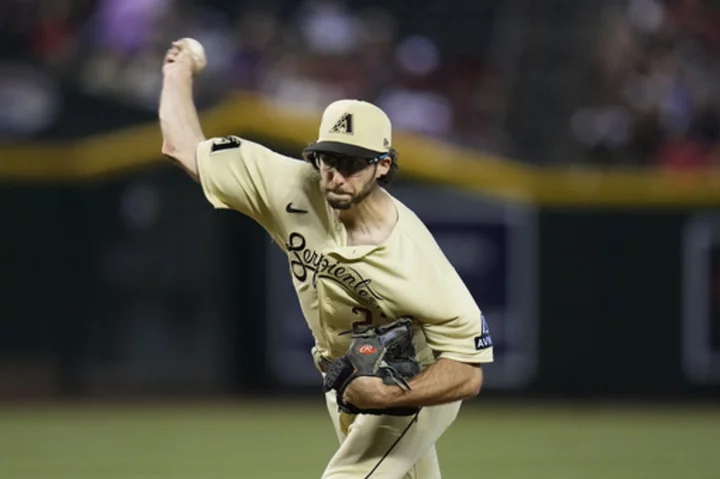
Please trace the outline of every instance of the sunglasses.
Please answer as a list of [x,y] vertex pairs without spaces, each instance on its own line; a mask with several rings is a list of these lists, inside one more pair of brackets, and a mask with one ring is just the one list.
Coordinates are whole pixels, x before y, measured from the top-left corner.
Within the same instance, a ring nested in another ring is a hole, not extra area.
[[313,162],[320,169],[323,165],[328,168],[332,168],[344,176],[349,176],[357,173],[365,169],[370,165],[375,163],[386,155],[371,159],[365,159],[351,156],[322,153],[313,153]]

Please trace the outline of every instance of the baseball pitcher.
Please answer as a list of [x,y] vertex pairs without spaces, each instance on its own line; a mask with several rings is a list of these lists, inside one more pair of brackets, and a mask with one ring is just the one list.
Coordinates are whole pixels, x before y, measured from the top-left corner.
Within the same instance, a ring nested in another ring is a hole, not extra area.
[[477,304],[421,220],[405,205],[386,191],[398,167],[398,154],[392,146],[391,121],[381,109],[363,100],[340,100],[329,105],[322,115],[317,140],[303,151],[301,160],[283,156],[261,145],[236,136],[205,139],[192,96],[193,77],[203,68],[186,41],[177,41],[169,49],[164,61],[159,116],[163,138],[162,153],[182,167],[199,183],[206,198],[216,208],[234,209],[256,220],[287,254],[289,271],[306,321],[316,342],[311,352],[324,385],[327,407],[340,444],[321,477],[325,479],[434,479],[442,477],[434,444],[455,420],[462,402],[479,394],[482,382],[482,364],[493,362],[493,345],[488,326]]

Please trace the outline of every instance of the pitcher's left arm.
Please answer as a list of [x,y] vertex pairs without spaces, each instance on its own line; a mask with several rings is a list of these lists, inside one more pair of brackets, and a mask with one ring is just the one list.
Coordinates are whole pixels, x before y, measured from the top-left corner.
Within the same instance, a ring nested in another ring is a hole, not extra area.
[[361,377],[349,385],[344,395],[352,404],[375,408],[394,407],[419,407],[437,405],[471,398],[479,395],[483,382],[482,365],[493,361],[493,343],[487,321],[460,277],[451,267],[445,267],[440,271],[434,271],[417,291],[416,302],[419,306],[417,316],[422,326],[427,344],[434,352],[437,360],[423,372],[409,381],[411,389],[407,391],[395,386],[389,386],[371,377]]
[[344,397],[346,401],[360,408],[382,409],[387,408],[407,408],[431,406],[469,399],[478,395],[482,386],[483,376],[481,365],[461,362],[450,359],[441,359],[410,381],[411,390],[405,390],[396,386],[388,386],[376,377],[360,377],[351,382],[345,392]]

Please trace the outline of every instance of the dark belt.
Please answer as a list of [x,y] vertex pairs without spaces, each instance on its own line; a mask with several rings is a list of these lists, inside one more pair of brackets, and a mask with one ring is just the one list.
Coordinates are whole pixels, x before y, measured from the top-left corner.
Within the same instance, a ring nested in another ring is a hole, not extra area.
[[320,369],[322,373],[327,373],[332,363],[332,361],[324,357],[320,357],[318,364]]

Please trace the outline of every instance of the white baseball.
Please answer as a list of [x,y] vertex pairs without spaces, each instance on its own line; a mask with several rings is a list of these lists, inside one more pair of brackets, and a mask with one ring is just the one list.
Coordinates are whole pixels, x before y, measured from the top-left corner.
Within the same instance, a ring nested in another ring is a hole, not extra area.
[[191,53],[193,57],[194,63],[194,73],[198,73],[204,69],[207,64],[207,59],[206,55],[205,50],[201,43],[195,39],[187,37],[181,40]]

